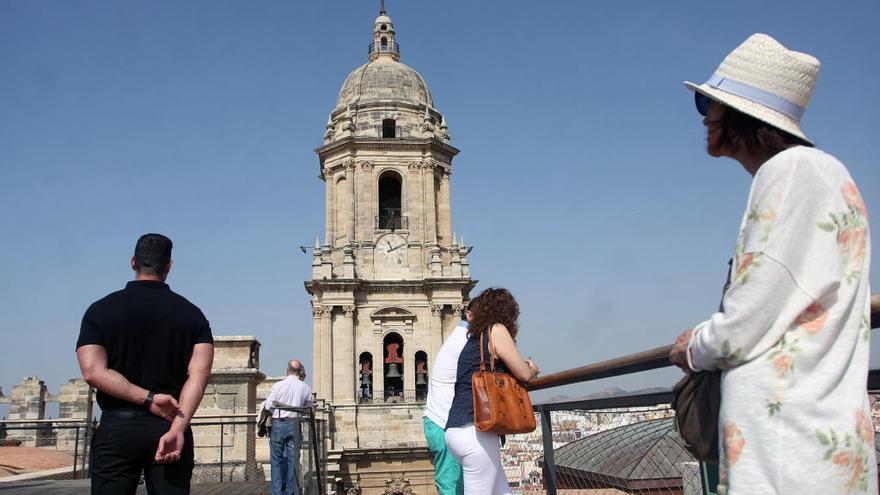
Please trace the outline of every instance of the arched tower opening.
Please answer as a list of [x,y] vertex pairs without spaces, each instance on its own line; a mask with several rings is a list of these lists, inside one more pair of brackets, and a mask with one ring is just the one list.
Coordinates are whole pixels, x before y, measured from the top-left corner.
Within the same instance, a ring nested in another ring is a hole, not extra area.
[[403,340],[401,336],[394,332],[389,332],[383,340],[383,366],[384,398],[387,400],[398,401],[403,399],[403,380],[405,371],[403,353]]
[[358,372],[359,380],[359,402],[368,402],[372,401],[373,395],[373,358],[371,353],[367,352],[362,352],[359,357],[359,368]]
[[387,171],[380,176],[378,183],[379,196],[378,228],[391,230],[403,228],[402,209],[402,180],[400,175],[392,171]]
[[428,357],[426,352],[422,351],[418,351],[415,355],[414,363],[415,383],[416,390],[415,391],[417,400],[424,400],[427,398],[428,386]]

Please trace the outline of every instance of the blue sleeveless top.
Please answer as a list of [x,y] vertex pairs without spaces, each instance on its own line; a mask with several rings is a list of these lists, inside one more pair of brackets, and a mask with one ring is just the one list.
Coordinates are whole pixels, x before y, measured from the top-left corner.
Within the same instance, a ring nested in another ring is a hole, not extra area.
[[[480,336],[470,336],[459,356],[457,366],[457,374],[454,392],[454,396],[446,424],[446,429],[466,425],[474,422],[472,382],[472,375],[480,369]],[[490,371],[491,355],[488,346],[488,333],[483,339],[483,350],[486,362],[485,370]],[[509,370],[501,359],[496,356],[495,363],[495,371],[509,373]]]

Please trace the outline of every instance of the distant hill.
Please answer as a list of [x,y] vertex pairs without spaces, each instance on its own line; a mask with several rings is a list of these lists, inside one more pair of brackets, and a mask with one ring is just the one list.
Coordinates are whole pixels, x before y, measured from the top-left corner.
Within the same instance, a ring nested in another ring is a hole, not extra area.
[[585,396],[577,397],[572,397],[565,395],[557,395],[550,398],[545,402],[560,402],[582,400],[586,400],[616,397],[627,395],[645,394],[652,393],[666,392],[671,389],[663,387],[652,387],[634,390],[630,391],[622,389],[618,387],[609,387]]

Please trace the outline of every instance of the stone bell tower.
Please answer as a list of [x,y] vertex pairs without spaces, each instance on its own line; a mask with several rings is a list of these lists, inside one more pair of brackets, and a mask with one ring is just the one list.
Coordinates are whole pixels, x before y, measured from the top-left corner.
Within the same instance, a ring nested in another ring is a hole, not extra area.
[[[452,146],[444,115],[435,107],[427,83],[417,71],[400,62],[400,46],[383,1],[368,47],[368,62],[350,73],[341,87],[334,109],[329,114],[322,146],[316,149],[320,162],[320,179],[325,183],[325,242],[316,241],[312,263],[312,278],[304,283],[311,298],[314,320],[313,361],[314,391],[332,406],[331,443],[343,466],[363,456],[390,450],[422,466],[415,471],[402,469],[399,462],[379,477],[404,473],[416,487],[415,473],[430,469],[420,421],[433,357],[458,321],[475,282],[469,276],[468,249],[452,230],[450,183],[453,157],[460,151]],[[369,486],[384,486],[384,481],[363,473],[348,473],[348,479],[370,494]]]

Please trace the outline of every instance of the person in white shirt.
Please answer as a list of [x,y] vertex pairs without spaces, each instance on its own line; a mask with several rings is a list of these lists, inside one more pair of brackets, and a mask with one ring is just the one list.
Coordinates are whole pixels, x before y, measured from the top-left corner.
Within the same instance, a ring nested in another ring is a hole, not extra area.
[[471,318],[470,311],[472,300],[464,314],[465,319],[452,331],[435,357],[431,372],[427,399],[423,419],[425,436],[430,450],[434,457],[435,485],[440,495],[463,495],[463,486],[462,467],[447,449],[444,432],[450,407],[452,403],[457,375],[457,362],[462,349],[467,341],[468,322]]
[[313,405],[312,392],[310,386],[302,381],[305,376],[304,368],[299,360],[290,360],[287,367],[287,377],[273,385],[263,405],[263,409],[271,414],[272,424],[270,439],[271,482],[273,495],[299,495],[298,478],[299,455],[302,438],[300,419],[298,412],[286,410],[282,407],[309,407]]

